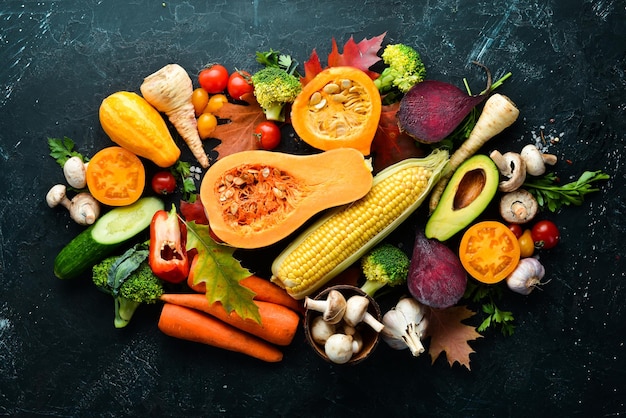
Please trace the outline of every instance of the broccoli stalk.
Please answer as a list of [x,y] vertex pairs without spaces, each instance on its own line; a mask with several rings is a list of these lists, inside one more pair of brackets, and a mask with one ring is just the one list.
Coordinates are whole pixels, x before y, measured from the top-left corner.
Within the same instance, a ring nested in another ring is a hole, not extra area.
[[385,286],[397,286],[406,283],[410,264],[410,259],[404,252],[394,245],[388,244],[382,244],[374,249],[361,259],[361,267],[366,279],[360,289],[373,298],[378,290]]
[[147,260],[148,250],[141,244],[130,249],[121,256],[113,256],[105,259],[92,268],[92,280],[99,290],[112,296],[114,300],[115,311],[114,324],[115,328],[122,328],[128,325],[138,307],[143,303],[156,303],[164,292],[163,282],[152,271]]
[[285,118],[284,108],[286,104],[293,102],[302,89],[299,79],[280,68],[274,67],[265,67],[252,75],[251,79],[254,86],[254,94],[259,104],[263,109],[266,117],[269,120],[283,122]]
[[411,87],[425,79],[426,75],[426,69],[418,52],[410,46],[403,44],[393,44],[385,47],[381,57],[384,63],[388,65],[374,82],[381,94],[385,96],[383,100],[385,104],[390,104],[399,100],[404,93],[408,92]]

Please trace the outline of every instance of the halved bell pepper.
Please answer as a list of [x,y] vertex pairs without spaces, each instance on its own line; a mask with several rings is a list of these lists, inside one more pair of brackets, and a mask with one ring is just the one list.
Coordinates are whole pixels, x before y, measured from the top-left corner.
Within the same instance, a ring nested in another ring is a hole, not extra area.
[[176,207],[172,204],[172,209],[168,212],[164,210],[160,210],[155,213],[152,219],[150,229],[149,264],[155,275],[166,281],[174,283],[179,283],[186,279],[189,273],[190,265],[186,250],[186,229],[185,225],[179,218],[176,211]]

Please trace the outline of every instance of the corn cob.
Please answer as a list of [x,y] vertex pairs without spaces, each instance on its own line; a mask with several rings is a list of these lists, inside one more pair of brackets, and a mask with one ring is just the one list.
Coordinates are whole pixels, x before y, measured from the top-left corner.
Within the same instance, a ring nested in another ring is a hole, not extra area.
[[388,167],[375,176],[371,190],[361,199],[336,209],[323,216],[300,235],[276,258],[272,265],[272,281],[285,289],[294,299],[301,299],[311,294],[352,264],[388,235],[419,207],[439,178],[442,170],[448,160],[448,151],[437,150],[424,158],[414,158],[405,160]]

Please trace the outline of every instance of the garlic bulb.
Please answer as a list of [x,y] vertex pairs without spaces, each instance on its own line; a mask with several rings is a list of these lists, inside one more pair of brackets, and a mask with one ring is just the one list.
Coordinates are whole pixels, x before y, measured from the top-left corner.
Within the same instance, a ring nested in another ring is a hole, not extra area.
[[529,295],[538,285],[542,284],[541,281],[545,274],[545,267],[535,258],[529,257],[520,260],[516,268],[506,279],[507,286],[514,292],[524,295]]
[[425,351],[424,347],[421,341],[427,326],[427,322],[421,304],[413,298],[406,297],[400,300],[395,307],[386,313],[383,317],[384,328],[381,333],[382,338],[391,348],[399,350],[409,348],[413,356],[417,357]]

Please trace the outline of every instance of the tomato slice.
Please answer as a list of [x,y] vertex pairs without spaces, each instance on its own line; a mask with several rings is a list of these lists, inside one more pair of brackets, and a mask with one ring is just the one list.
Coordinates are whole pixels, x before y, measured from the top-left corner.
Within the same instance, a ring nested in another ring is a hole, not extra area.
[[496,283],[506,278],[516,267],[520,259],[520,248],[518,240],[513,233],[505,224],[495,221],[484,221],[473,225],[465,232],[461,240],[459,254],[462,264],[468,273],[478,281],[489,284]]
[[145,170],[142,162],[135,154],[121,147],[114,146],[100,150],[91,158],[87,167],[87,185],[92,196],[103,204],[113,206],[125,206],[133,203],[141,197],[145,184]]

